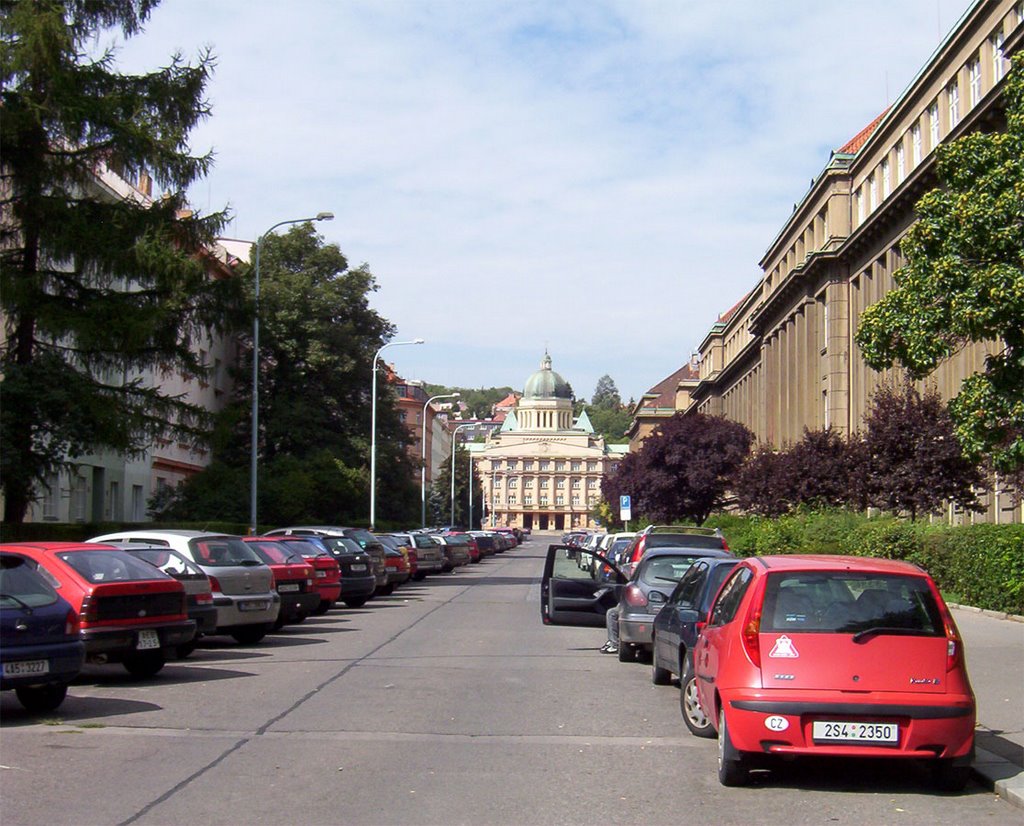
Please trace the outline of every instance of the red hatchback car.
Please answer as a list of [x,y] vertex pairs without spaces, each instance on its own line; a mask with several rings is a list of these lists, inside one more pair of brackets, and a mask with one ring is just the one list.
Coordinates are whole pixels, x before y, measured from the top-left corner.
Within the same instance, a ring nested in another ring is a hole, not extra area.
[[745,784],[751,770],[776,757],[912,758],[928,762],[940,787],[959,790],[967,781],[973,756],[976,704],[964,662],[963,643],[951,615],[930,575],[916,566],[900,561],[832,556],[797,555],[748,558],[742,561],[724,582],[711,607],[693,655],[699,703],[717,731],[719,743],[719,779],[724,786]]
[[116,547],[82,543],[43,542],[2,545],[0,549],[17,553],[34,561],[57,591],[71,606],[76,616],[79,638],[84,642],[86,661],[94,663],[121,663],[135,677],[152,677],[164,667],[167,652],[190,642],[195,635],[196,623],[188,618],[185,589],[181,583],[148,563]]
[[313,565],[300,554],[297,549],[289,548],[273,538],[248,536],[242,538],[270,568],[274,576],[274,586],[281,598],[280,612],[274,624],[275,631],[290,623],[301,623],[319,608],[321,597],[315,586],[316,574]]

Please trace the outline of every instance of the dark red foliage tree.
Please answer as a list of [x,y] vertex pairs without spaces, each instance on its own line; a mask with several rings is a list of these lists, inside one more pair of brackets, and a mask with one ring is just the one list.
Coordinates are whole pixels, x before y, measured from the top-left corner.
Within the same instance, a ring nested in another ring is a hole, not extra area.
[[787,513],[792,508],[791,493],[788,475],[788,456],[783,452],[778,452],[767,446],[761,446],[751,454],[737,472],[734,480],[733,491],[739,506],[745,512],[773,518]]
[[754,435],[743,425],[721,417],[700,414],[689,416],[677,414],[661,425],[645,442],[628,469],[633,490],[629,491],[634,498],[634,510],[654,522],[671,522],[679,520],[691,520],[701,525],[712,512],[722,506],[733,476],[749,452]]
[[912,519],[936,511],[946,500],[971,510],[981,510],[975,491],[984,486],[984,478],[979,468],[966,458],[955,435],[952,420],[938,393],[933,388],[922,395],[908,382],[900,387],[883,386],[872,396],[872,406],[865,418],[864,442],[870,467],[870,502],[879,508],[896,513],[908,513]]

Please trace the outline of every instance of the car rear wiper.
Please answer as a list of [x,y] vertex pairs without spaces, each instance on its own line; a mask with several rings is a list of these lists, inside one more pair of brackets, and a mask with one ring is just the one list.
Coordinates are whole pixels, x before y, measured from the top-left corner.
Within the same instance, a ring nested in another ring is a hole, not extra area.
[[920,636],[936,636],[933,632],[922,629],[878,626],[866,629],[854,634],[852,640],[855,644],[864,641],[870,637],[877,635]]
[[32,614],[32,606],[13,594],[4,593],[0,593],[0,599],[10,599],[16,603],[28,613]]
[[255,559],[242,559],[244,560],[239,560],[234,563],[240,566],[248,566],[252,567],[259,566],[265,564],[261,560]]

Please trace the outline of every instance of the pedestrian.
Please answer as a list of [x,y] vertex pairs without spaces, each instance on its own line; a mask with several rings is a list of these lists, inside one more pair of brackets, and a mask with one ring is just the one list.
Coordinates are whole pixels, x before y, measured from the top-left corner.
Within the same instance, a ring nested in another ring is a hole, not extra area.
[[618,622],[619,608],[616,606],[606,611],[606,623],[608,639],[604,646],[600,649],[601,653],[612,654],[618,652],[619,644],[619,637]]

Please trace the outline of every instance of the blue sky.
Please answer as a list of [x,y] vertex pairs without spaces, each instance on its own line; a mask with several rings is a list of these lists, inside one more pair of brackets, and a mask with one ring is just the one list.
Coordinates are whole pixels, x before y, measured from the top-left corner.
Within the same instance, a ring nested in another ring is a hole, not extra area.
[[175,49],[192,59],[203,46],[212,46],[218,65],[208,90],[213,116],[193,133],[193,151],[215,150],[216,170],[189,194],[201,212],[230,207],[234,217],[228,236],[252,240],[278,221],[331,211],[337,218],[317,228],[355,264],[366,262],[380,283],[372,304],[399,328],[398,339],[425,338],[423,346],[392,348],[387,354],[405,378],[461,386],[521,386],[547,349],[578,396],[590,396],[600,375],[611,374],[624,399],[641,394],[685,362],[712,323],[758,281],[758,260],[830,155],[897,97],[968,7],[968,0],[737,0],[733,2],[580,0],[523,2],[396,0],[164,0],[141,35],[119,46],[118,65],[127,72],[162,66]]

